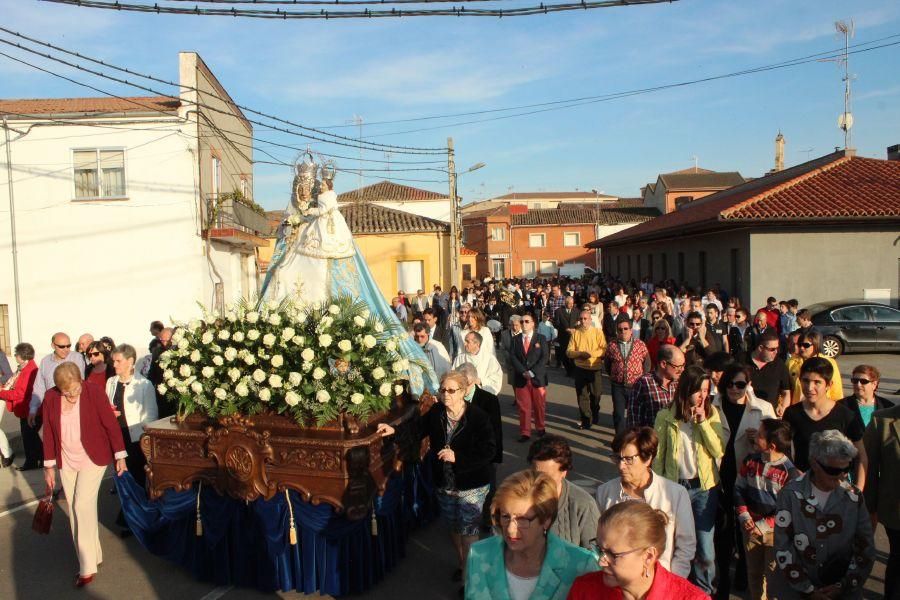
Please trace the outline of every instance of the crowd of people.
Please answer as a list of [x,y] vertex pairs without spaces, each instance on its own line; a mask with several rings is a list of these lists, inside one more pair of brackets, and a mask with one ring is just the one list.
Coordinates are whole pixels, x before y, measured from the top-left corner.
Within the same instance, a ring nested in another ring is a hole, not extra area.
[[[900,409],[877,393],[881,375],[873,365],[856,365],[850,377],[854,391],[845,397],[837,362],[821,354],[822,337],[797,301],[770,299],[753,312],[718,286],[699,292],[670,282],[623,282],[598,276],[591,279],[473,281],[471,287],[393,298],[397,318],[409,325],[442,381],[438,396],[447,407],[431,409],[441,424],[431,442],[435,470],[462,474],[465,485],[438,484],[442,514],[452,530],[460,564],[452,577],[466,584],[459,592],[469,598],[573,598],[616,597],[645,597],[649,589],[675,591],[677,597],[729,597],[732,590],[748,590],[751,598],[860,598],[875,557],[873,526],[883,523],[891,543],[884,597],[897,596],[900,571],[900,439],[889,432],[900,423]],[[610,390],[614,438],[609,449],[620,476],[601,485],[593,498],[566,480],[573,454],[564,438],[546,432],[548,374],[552,364],[571,379],[577,408],[573,427],[587,431],[600,424],[600,394]],[[511,385],[519,417],[519,443],[528,443],[529,469],[496,483],[497,446],[501,443],[498,396],[504,379]],[[453,436],[464,425],[478,432],[494,431],[494,447],[478,434],[476,448]],[[548,584],[547,569],[564,578],[556,559],[567,562],[568,591]],[[477,542],[478,525],[491,527],[496,535]],[[455,383],[459,367],[467,366],[467,384]],[[445,400],[452,393],[464,394],[462,403]],[[479,405],[465,402],[479,392]],[[595,555],[587,562],[577,548]]]

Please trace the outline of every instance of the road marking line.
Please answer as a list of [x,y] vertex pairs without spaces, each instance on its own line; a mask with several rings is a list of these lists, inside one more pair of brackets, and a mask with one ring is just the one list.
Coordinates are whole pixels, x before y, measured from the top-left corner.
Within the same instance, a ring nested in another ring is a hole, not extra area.
[[11,509],[1,512],[0,513],[0,518],[10,515],[24,509],[28,508],[33,505],[38,503],[41,498],[37,498]]
[[201,600],[217,600],[222,597],[234,588],[233,586],[222,586],[214,589],[210,592],[199,599]]

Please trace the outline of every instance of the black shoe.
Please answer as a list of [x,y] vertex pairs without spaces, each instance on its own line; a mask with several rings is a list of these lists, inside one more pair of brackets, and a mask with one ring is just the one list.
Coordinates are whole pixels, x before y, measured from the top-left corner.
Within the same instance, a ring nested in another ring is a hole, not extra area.
[[543,429],[538,429],[540,430],[536,430],[536,433],[537,437],[542,437],[546,435],[546,431]]
[[18,467],[17,466],[17,471],[23,472],[26,471],[35,470],[41,468],[38,463],[27,463],[26,463]]
[[591,425],[589,424],[582,423],[578,423],[573,425],[573,428],[580,430],[582,430],[587,431],[591,429]]
[[0,460],[0,468],[7,468],[11,466],[15,457],[15,453],[13,452],[9,457],[5,457]]
[[595,425],[599,425],[599,415],[594,415],[592,418],[592,424]]
[[517,441],[520,443],[524,443],[529,441],[530,440],[530,436],[523,435],[519,437]]

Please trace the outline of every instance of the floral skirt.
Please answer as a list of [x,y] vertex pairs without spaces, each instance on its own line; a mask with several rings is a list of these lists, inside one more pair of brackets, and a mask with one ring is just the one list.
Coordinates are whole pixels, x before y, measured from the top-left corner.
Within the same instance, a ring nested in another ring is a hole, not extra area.
[[481,487],[465,490],[450,490],[438,489],[436,493],[442,517],[448,524],[453,533],[470,536],[478,535],[482,516],[482,509],[490,488],[490,484]]

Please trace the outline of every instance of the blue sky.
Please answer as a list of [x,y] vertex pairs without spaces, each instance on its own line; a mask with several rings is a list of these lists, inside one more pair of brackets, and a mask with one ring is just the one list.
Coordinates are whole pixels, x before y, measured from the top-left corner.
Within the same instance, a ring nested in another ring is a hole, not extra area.
[[[758,176],[773,166],[773,139],[780,128],[787,140],[786,163],[796,164],[844,145],[836,120],[844,105],[840,70],[834,63],[818,63],[528,116],[398,135],[386,134],[468,120],[464,118],[377,126],[364,123],[474,111],[610,93],[682,81],[775,63],[841,47],[833,21],[852,17],[856,24],[855,44],[900,33],[900,2],[847,0],[729,2],[697,0],[510,19],[413,18],[352,21],[272,21],[211,17],[163,16],[84,9],[25,0],[0,0],[5,27],[123,66],[173,80],[177,79],[177,51],[197,51],[238,103],[311,126],[345,125],[358,115],[364,120],[363,135],[376,142],[426,147],[445,146],[447,136],[454,137],[460,171],[479,161],[488,166],[460,178],[459,192],[468,201],[516,191],[597,190],[620,196],[638,196],[640,187],[661,173],[692,166],[695,155],[702,167]],[[850,57],[854,89],[854,144],[861,155],[885,158],[885,148],[900,141],[900,45]],[[0,58],[0,96],[7,98],[84,96],[97,94]],[[286,204],[291,175],[288,168],[257,164],[254,175],[256,200],[270,209]],[[142,92],[75,73],[75,78],[119,94],[138,95]],[[256,128],[260,138],[306,147],[301,139]],[[417,158],[366,151],[364,158],[392,161],[394,169],[411,167],[397,162]],[[446,176],[436,171],[393,172],[395,178],[436,180]],[[358,176],[342,173],[337,180],[338,192],[357,187]],[[318,144],[312,149],[358,157],[357,150]],[[446,193],[447,183],[426,182],[408,184]],[[293,151],[257,145],[290,162]],[[385,174],[367,173],[363,184],[375,183]],[[356,137],[359,129],[352,127],[333,131]],[[353,170],[359,163],[341,159],[340,167]]]

